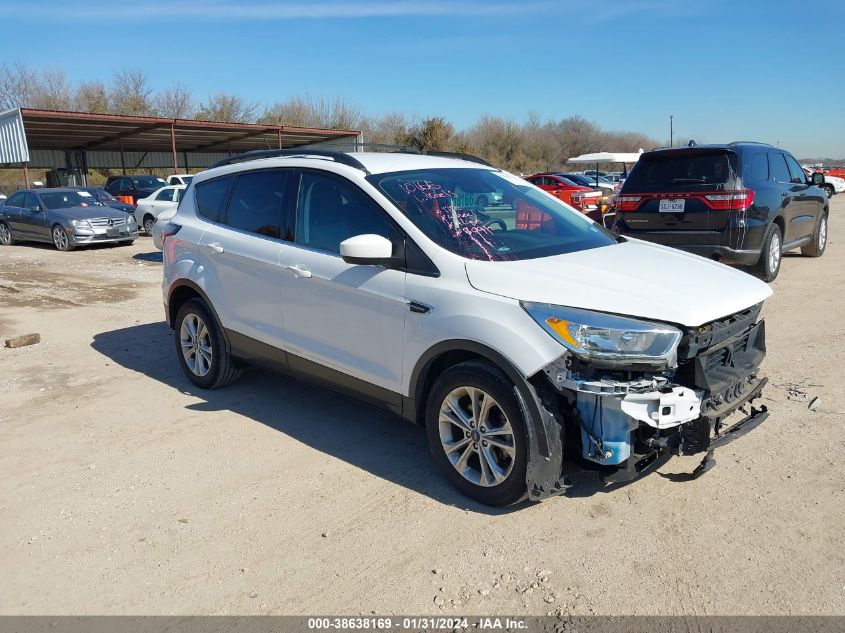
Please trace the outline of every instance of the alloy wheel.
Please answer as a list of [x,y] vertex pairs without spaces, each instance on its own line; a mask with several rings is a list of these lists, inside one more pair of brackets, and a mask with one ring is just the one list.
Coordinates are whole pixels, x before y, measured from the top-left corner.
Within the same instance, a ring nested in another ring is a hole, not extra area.
[[184,360],[188,368],[195,376],[202,377],[207,375],[211,368],[213,354],[211,336],[210,331],[201,317],[193,313],[185,315],[180,328],[180,344]]
[[781,247],[779,235],[775,232],[771,238],[768,256],[769,270],[771,274],[774,274],[778,269],[781,256]]
[[59,226],[55,226],[53,230],[53,240],[54,244],[58,250],[62,251],[67,250],[69,237],[63,228]]
[[818,237],[818,250],[823,251],[826,245],[827,233],[827,217],[823,216],[820,221]]
[[452,465],[463,478],[476,485],[486,487],[499,485],[507,479],[513,469],[516,453],[513,429],[502,408],[491,395],[476,387],[462,386],[451,391],[441,404],[438,420],[440,439],[444,453]]
[[11,232],[8,226],[4,223],[0,223],[0,244],[5,245],[9,245],[11,242]]

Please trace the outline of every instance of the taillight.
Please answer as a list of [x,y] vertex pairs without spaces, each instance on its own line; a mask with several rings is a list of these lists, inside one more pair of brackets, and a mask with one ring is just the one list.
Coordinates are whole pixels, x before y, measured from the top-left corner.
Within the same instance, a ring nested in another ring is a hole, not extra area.
[[162,243],[169,237],[174,235],[179,232],[182,227],[181,225],[174,223],[167,223],[163,229],[161,237]]
[[703,198],[708,207],[714,210],[744,210],[752,205],[754,198],[754,190],[741,190],[739,191],[728,191],[704,195]]
[[634,211],[639,207],[642,200],[642,196],[618,196],[616,200],[616,208],[618,212]]

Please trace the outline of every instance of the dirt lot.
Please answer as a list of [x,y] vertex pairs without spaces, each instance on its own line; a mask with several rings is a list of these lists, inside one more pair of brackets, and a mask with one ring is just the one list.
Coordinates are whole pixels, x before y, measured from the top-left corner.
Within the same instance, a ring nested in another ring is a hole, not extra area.
[[[288,379],[255,371],[230,389],[197,393],[182,375],[174,356],[171,333],[162,320],[160,255],[145,237],[129,248],[103,248],[62,254],[38,245],[0,248],[0,338],[39,331],[41,344],[0,353],[0,614],[221,614],[400,613],[753,614],[845,614],[845,459],[845,406],[842,315],[845,310],[845,196],[833,203],[830,246],[821,261],[788,255],[766,308],[769,355],[764,368],[772,380],[765,397],[773,414],[761,427],[717,453],[718,466],[698,481],[679,483],[669,475],[692,470],[698,459],[676,458],[660,471],[619,490],[492,511],[455,494],[433,467],[422,430],[371,408]],[[817,411],[807,406],[818,395]]]

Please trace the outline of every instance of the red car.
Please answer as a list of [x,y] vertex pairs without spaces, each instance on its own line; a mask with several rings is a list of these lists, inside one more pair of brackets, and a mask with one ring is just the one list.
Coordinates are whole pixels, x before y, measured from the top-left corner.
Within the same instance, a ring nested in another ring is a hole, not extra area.
[[602,196],[601,192],[577,184],[562,176],[551,173],[538,173],[524,179],[588,215],[597,211],[600,200]]

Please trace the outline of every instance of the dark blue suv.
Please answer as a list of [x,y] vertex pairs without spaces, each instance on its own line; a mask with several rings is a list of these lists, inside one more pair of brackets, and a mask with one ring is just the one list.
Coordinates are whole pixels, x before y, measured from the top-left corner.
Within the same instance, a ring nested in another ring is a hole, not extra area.
[[706,145],[655,150],[642,155],[625,182],[616,201],[617,218],[614,227],[617,233],[678,248],[726,263],[753,267],[755,274],[769,282],[779,273],[782,253],[800,247],[804,255],[815,257],[823,255],[827,241],[828,198],[819,186],[825,182],[823,174],[813,174],[810,181],[790,152],[761,143],[742,142],[723,145]]

